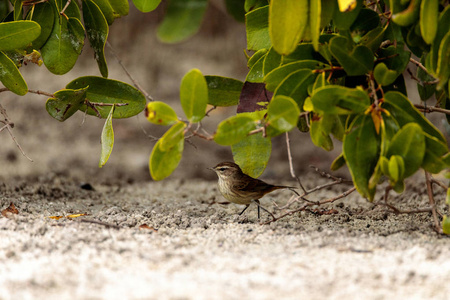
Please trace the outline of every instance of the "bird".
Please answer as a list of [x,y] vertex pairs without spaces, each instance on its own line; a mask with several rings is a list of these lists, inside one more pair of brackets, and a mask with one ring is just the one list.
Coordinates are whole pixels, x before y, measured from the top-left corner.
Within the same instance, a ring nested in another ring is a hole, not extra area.
[[[260,204],[259,199],[271,192],[280,189],[289,189],[296,193],[294,189],[296,187],[273,185],[269,184],[259,179],[254,178],[244,173],[236,163],[232,162],[222,162],[212,168],[208,168],[216,173],[218,177],[218,184],[219,190],[223,196],[225,198],[231,202],[242,205],[247,205],[239,215],[243,214],[249,206],[252,201],[255,201],[258,206],[258,220],[260,217]],[[263,208],[263,210],[267,210]]]

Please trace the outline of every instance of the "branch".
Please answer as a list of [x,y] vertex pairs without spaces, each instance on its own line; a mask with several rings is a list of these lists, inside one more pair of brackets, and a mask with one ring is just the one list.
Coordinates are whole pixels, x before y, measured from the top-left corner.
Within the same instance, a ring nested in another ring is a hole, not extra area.
[[111,44],[107,41],[106,43],[109,48],[110,48],[111,52],[122,68],[127,75],[133,83],[136,88],[142,92],[149,101],[154,101],[154,99],[145,91],[134,77],[130,74],[125,66],[122,62],[120,58],[119,58]]
[[349,195],[351,193],[355,191],[357,189],[354,187],[350,188],[350,189],[335,197],[320,201],[316,203],[314,202],[310,202],[306,203],[301,207],[297,209],[286,212],[286,213],[279,216],[274,219],[268,221],[262,224],[265,225],[272,223],[272,222],[280,220],[280,219],[298,212],[306,210],[309,206],[317,205],[321,205],[334,202]]
[[438,107],[426,106],[419,104],[414,104],[415,107],[424,112],[438,112],[443,113],[449,115],[450,115],[450,110],[445,109]]
[[4,121],[0,121],[1,123],[5,124],[1,129],[0,127],[0,132],[4,130],[5,129],[8,131],[12,139],[22,154],[24,156],[29,160],[32,162],[34,161],[30,158],[30,157],[26,155],[24,151],[20,145],[17,141],[15,137],[12,132],[12,128],[14,127],[14,123],[10,121],[7,115],[6,111],[0,103],[0,112],[3,116],[4,117]]
[[292,177],[297,180],[298,183],[302,190],[306,193],[306,191],[300,180],[298,176],[296,176],[293,166],[292,156],[291,154],[290,145],[290,141],[288,132],[286,132],[286,141],[288,157],[290,170],[291,176]]
[[436,210],[435,199],[434,201],[432,182],[430,173],[426,171],[424,171],[425,173],[426,183],[429,201],[431,208],[434,222],[434,226],[435,230],[439,233],[442,233],[442,229],[441,229],[439,221],[437,215]]
[[437,83],[439,82],[439,79],[435,77],[427,70],[423,64],[419,62],[412,58],[410,58],[410,62],[411,62],[417,65],[417,67],[418,67],[424,71],[430,76],[432,77],[434,82]]

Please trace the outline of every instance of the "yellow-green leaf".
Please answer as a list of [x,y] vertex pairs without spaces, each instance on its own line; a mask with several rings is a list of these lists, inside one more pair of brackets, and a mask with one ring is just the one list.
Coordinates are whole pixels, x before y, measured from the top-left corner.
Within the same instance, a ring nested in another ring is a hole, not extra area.
[[[150,156],[149,163],[149,168],[151,176],[155,180],[161,180],[167,177],[175,170],[179,163],[181,159],[184,146],[184,131],[175,130],[179,135],[172,135],[171,129],[175,127],[177,128],[181,125],[175,124],[172,128],[167,131],[163,136],[155,145]],[[171,148],[167,149],[164,147],[160,147],[161,143],[164,143],[164,139],[168,137],[172,142],[177,141]],[[161,148],[165,148],[164,152]]]
[[450,235],[450,218],[447,217],[447,215],[444,215],[443,219],[442,224],[443,233],[447,235]]
[[184,130],[187,126],[186,123],[179,121],[170,128],[163,136],[160,141],[159,146],[160,150],[164,152],[170,150],[171,148],[176,146],[180,141],[184,139]]
[[[311,34],[312,42],[313,45],[315,50],[318,51],[319,49],[319,38],[320,34],[321,16],[322,13],[321,0],[310,0],[310,12],[309,14],[310,18],[310,22],[309,26]],[[354,1],[356,7],[356,0],[351,0]]]
[[270,157],[272,144],[271,143],[271,139],[263,137],[259,132],[258,134],[251,135],[243,139],[239,142],[231,146],[233,157],[235,162],[240,166],[244,173],[255,178],[260,176],[263,172],[267,165],[268,161]]
[[186,116],[190,122],[198,122],[202,120],[205,115],[205,112],[208,101],[208,90],[207,83],[205,79],[200,70],[196,69],[191,69],[183,78],[181,82],[180,91],[180,97],[181,105]]
[[295,50],[303,35],[308,23],[308,0],[278,0],[276,1],[271,1],[269,5],[269,31],[272,44],[277,52],[283,55],[287,55],[291,53]]
[[267,117],[267,134],[269,137],[277,135],[291,130],[296,127],[300,113],[300,111],[296,103],[292,98],[285,96],[280,95],[274,97],[271,101],[268,106]]
[[221,145],[232,145],[237,143],[247,136],[249,132],[255,129],[256,127],[255,121],[250,117],[243,114],[239,114],[228,118],[221,122],[218,126],[217,131],[214,137],[215,142]]
[[246,26],[247,44],[247,49],[257,51],[263,49],[268,49],[271,47],[271,43],[268,26],[269,5],[253,10],[246,14],[245,19]]
[[438,25],[439,5],[439,0],[422,0],[420,10],[420,29],[423,40],[428,44],[432,44],[433,41],[436,35]]
[[114,134],[112,124],[112,117],[114,112],[115,106],[113,105],[110,109],[110,111],[107,118],[106,119],[102,132],[101,139],[101,155],[99,163],[100,168],[104,166],[108,160],[112,151],[114,142]]
[[147,103],[146,110],[145,112],[147,120],[152,123],[159,125],[171,125],[177,122],[178,118],[174,110],[167,104],[163,102],[159,101],[155,101]]
[[133,0],[134,5],[142,12],[146,13],[152,11],[157,8],[158,5],[160,4],[161,0]]

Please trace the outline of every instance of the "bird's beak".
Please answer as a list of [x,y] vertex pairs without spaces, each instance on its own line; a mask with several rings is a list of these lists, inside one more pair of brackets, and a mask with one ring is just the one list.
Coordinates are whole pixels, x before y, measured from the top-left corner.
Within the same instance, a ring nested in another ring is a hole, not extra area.
[[206,168],[209,170],[215,171],[214,168],[210,167]]

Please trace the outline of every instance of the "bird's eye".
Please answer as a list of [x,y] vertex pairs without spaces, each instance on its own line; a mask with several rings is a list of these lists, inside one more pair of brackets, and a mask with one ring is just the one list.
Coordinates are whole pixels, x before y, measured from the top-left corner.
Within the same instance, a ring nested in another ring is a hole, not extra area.
[[227,169],[223,167],[218,169],[220,170],[218,171],[223,171]]

